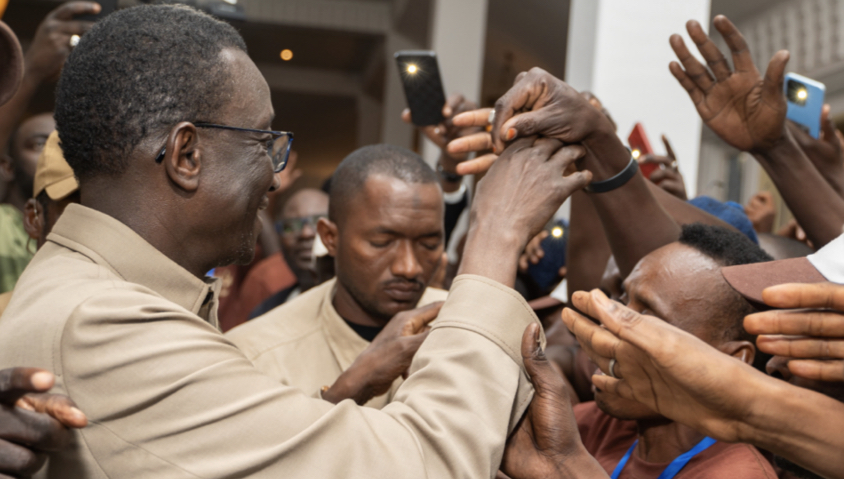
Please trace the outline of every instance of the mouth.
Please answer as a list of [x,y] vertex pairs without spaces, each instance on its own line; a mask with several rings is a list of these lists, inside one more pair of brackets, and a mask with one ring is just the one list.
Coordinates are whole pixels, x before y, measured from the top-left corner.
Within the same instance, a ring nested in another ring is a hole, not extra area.
[[384,288],[384,293],[396,302],[410,302],[418,299],[423,286],[418,283],[409,283],[393,283]]

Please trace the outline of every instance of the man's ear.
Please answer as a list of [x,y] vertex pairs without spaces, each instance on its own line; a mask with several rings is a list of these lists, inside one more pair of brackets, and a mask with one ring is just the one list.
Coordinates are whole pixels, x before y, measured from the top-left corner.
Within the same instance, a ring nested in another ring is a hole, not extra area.
[[24,209],[24,216],[23,220],[24,224],[24,228],[30,238],[37,241],[40,239],[44,224],[43,218],[39,213],[42,208],[35,198],[31,198],[27,200]]
[[335,257],[337,249],[339,237],[337,225],[328,219],[326,218],[320,218],[317,223],[317,231],[330,256]]
[[165,155],[163,161],[166,171],[170,180],[184,190],[193,193],[198,188],[203,158],[199,147],[196,126],[189,122],[183,122],[178,124],[171,130],[167,141]]
[[749,365],[753,365],[756,353],[756,348],[753,342],[737,340],[735,341],[729,341],[722,344],[718,349],[724,353],[734,357]]

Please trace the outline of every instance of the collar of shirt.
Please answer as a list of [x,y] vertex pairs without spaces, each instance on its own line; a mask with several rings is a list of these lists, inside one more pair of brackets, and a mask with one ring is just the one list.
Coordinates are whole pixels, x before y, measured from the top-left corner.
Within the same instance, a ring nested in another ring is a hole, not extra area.
[[148,287],[166,299],[192,312],[217,327],[217,298],[221,282],[213,278],[199,279],[155,248],[130,228],[113,217],[78,204],[70,204],[55,225],[47,240],[86,256],[96,263],[109,269],[126,281]]
[[828,281],[839,284],[844,284],[844,234],[833,240],[815,253],[806,257],[810,262]]
[[319,320],[324,331],[327,342],[340,367],[344,371],[349,368],[354,361],[370,343],[359,336],[337,312],[333,305],[333,300],[336,290],[336,277],[327,283],[323,290],[324,294],[319,312]]

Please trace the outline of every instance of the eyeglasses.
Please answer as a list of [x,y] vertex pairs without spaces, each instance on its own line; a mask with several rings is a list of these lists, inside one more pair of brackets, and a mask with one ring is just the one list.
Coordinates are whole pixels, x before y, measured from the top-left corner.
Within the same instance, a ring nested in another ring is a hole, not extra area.
[[[271,139],[266,142],[267,148],[267,154],[271,157],[274,173],[278,173],[284,170],[287,164],[293,140],[293,132],[241,128],[208,123],[198,122],[193,124],[200,128],[210,128],[230,130],[233,131],[271,135]],[[166,145],[161,151],[156,159],[156,163],[160,163],[164,160],[166,149]]]
[[313,215],[304,217],[284,219],[276,223],[276,231],[278,234],[289,235],[297,235],[302,232],[305,226],[309,226],[314,230],[319,219],[328,217],[325,215]]

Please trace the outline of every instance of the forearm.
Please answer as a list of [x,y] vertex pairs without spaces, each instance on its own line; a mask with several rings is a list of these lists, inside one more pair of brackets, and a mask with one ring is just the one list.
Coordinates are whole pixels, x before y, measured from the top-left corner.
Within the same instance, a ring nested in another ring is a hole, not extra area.
[[25,74],[20,87],[13,98],[0,108],[0,153],[7,150],[13,132],[25,113],[33,97],[42,82],[30,74]]
[[841,433],[844,428],[844,404],[831,398],[810,390],[793,386],[783,381],[764,376],[764,386],[760,386],[756,395],[758,406],[754,407],[752,416],[748,418],[742,442],[748,442],[783,457],[824,477],[833,478],[844,478],[844,457],[841,453],[844,448],[844,437]]
[[515,283],[519,257],[526,244],[526,240],[513,232],[512,228],[504,228],[492,226],[486,226],[484,221],[476,221],[474,217],[468,232],[462,260],[457,275],[470,274],[486,277],[512,288]]
[[558,464],[556,468],[556,475],[545,477],[556,479],[598,479],[609,478],[609,476],[597,460],[587,452],[585,448],[581,447],[576,454],[574,454]]
[[780,192],[785,202],[817,249],[841,235],[844,222],[844,201],[821,175],[795,142],[790,134],[786,133],[782,141],[774,148],[754,155],[768,174]]
[[606,267],[608,259],[612,253],[599,216],[587,194],[581,191],[571,195],[571,215],[569,229],[569,237],[566,254],[568,269],[566,276],[569,296],[576,291],[588,291],[598,287]]

